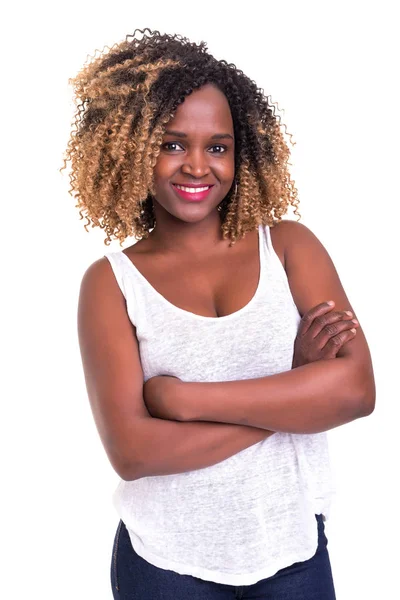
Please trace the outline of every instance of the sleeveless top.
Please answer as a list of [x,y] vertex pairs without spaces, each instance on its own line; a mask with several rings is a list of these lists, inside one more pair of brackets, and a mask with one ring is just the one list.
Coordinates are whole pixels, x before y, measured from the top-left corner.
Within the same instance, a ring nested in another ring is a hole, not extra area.
[[[113,495],[113,505],[128,531],[134,551],[153,566],[219,583],[237,586],[253,584],[296,562],[310,559],[317,550],[317,513],[328,518],[333,489],[326,432],[314,434],[296,434],[279,432],[212,466],[178,474],[145,477],[132,481],[121,480]],[[126,301],[129,318],[136,328],[144,381],[156,375],[173,375],[184,381],[227,381],[265,377],[291,369],[294,343],[301,317],[293,300],[285,270],[272,245],[269,226],[258,225],[260,274],[257,291],[248,304],[234,313],[220,317],[200,316],[173,305],[152,286],[122,251],[105,253]]]

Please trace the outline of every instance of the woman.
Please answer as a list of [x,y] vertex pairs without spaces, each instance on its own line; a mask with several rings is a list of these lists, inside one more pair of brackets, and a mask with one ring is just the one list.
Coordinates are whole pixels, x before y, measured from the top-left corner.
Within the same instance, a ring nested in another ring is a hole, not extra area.
[[275,112],[260,88],[234,66],[209,56],[204,43],[196,45],[183,38],[144,30],[142,39],[135,34],[86,65],[73,81],[80,103],[66,156],[72,163],[71,185],[83,218],[107,231],[106,243],[132,235],[139,241],[119,252],[110,252],[90,266],[82,279],[78,315],[79,340],[88,394],[98,430],[110,461],[121,479],[113,499],[120,518],[110,563],[113,598],[184,599],[270,598],[331,600],[335,596],[324,528],[332,494],[326,431],[372,412],[376,398],[369,348],[327,251],[309,229],[297,222],[282,219],[291,204],[299,216],[297,191],[287,169],[289,154]]

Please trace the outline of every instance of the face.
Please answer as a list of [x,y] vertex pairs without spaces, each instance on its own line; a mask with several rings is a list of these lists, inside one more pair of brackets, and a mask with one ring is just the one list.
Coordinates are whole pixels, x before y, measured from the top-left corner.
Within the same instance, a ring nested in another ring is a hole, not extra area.
[[[208,84],[189,95],[178,108],[174,116],[167,125],[160,152],[154,171],[154,207],[157,221],[160,213],[166,213],[186,222],[198,222],[212,213],[217,216],[217,207],[228,193],[232,185],[234,177],[234,134],[232,117],[228,102],[224,94],[212,85]],[[209,191],[193,193],[195,187],[209,187]],[[187,190],[178,190],[185,186]]]

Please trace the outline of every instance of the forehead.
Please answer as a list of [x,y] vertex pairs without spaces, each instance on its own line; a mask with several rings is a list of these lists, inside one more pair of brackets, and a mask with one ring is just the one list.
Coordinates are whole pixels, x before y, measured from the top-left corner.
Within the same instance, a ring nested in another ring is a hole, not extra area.
[[197,132],[228,133],[233,134],[233,122],[229,104],[225,95],[217,88],[211,84],[207,84],[198,90],[196,90],[186,97],[183,103],[179,105],[174,116],[168,124],[168,128],[181,130],[188,134]]

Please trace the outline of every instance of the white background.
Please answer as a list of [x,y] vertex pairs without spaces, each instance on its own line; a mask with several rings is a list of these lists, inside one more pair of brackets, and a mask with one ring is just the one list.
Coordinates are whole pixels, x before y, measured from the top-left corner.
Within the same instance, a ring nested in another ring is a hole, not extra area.
[[149,27],[167,33],[179,33],[197,42],[206,40],[211,53],[237,65],[286,111],[280,116],[297,143],[292,153],[293,175],[300,193],[302,221],[316,234],[329,251],[368,340],[373,359],[377,389],[376,411],[371,416],[329,432],[331,452],[337,483],[337,494],[326,529],[338,600],[395,598],[398,593],[399,496],[398,491],[398,423],[399,419],[398,350],[399,336],[397,283],[399,270],[399,136],[397,28],[393,2],[245,2],[237,6],[229,2],[94,2],[48,3],[20,3],[4,14],[1,55],[2,105],[2,307],[2,474],[1,542],[3,551],[0,595],[5,598],[39,598],[43,600],[111,600],[109,573],[113,538],[119,520],[110,498],[119,480],[109,463],[94,424],[84,382],[77,337],[76,314],[79,286],[86,267],[110,249],[120,249],[117,242],[107,249],[102,230],[86,232],[68,190],[68,177],[59,173],[74,111],[68,78],[74,76],[93,51],[122,40],[136,28]]

